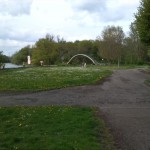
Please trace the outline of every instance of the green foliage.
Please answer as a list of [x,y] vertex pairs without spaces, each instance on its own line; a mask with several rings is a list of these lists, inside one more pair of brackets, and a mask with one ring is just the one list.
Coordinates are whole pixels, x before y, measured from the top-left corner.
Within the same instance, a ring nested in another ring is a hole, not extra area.
[[148,45],[149,47],[150,45],[150,1],[148,0],[141,0],[140,7],[139,5],[138,11],[135,16],[136,20],[137,31],[138,31],[141,41]]
[[1,64],[3,60],[3,56],[1,50],[0,52],[0,64]]
[[55,150],[69,150],[73,149],[80,150],[114,150],[113,142],[111,138],[107,128],[106,128],[103,120],[99,119],[94,116],[96,110],[89,108],[66,107],[54,106],[50,106],[46,107],[14,107],[6,108],[0,107],[0,123],[1,121],[0,130],[0,149],[6,149],[17,150],[15,149],[24,150],[28,149],[31,150],[40,150],[44,149]]
[[[47,34],[45,38],[39,39],[32,48],[26,47],[21,49],[20,51],[13,55],[12,60],[13,63],[18,64],[22,64],[22,63],[27,61],[27,55],[29,55],[28,53],[30,50],[31,60],[33,65],[40,65],[40,61],[44,61],[44,65],[50,65],[67,62],[72,56],[78,53],[83,53],[88,55],[96,59],[99,59],[99,57],[97,54],[98,50],[98,46],[97,41],[88,40],[71,42],[66,42],[62,37],[62,39],[58,36],[57,35],[57,40],[54,39],[56,38],[52,35]],[[81,64],[83,59],[79,59],[77,62]]]
[[124,40],[124,47],[123,56],[122,58],[126,65],[127,64],[141,64],[145,63],[145,62],[147,58],[147,49],[143,43],[141,42],[136,26],[135,22],[133,23],[131,23],[130,28],[129,37],[126,37]]
[[147,46],[147,57],[149,58],[147,58],[149,65],[150,63],[150,46]]
[[[40,65],[40,61],[43,61],[45,65],[64,64],[68,62],[72,56],[76,55],[77,54],[85,54],[91,57],[96,61],[102,63],[106,62],[107,63],[120,64],[118,63],[127,64],[143,64],[147,61],[148,61],[147,47],[141,42],[139,37],[139,33],[137,29],[137,25],[135,22],[131,24],[130,29],[130,33],[128,37],[125,37],[125,35],[121,27],[119,26],[108,26],[103,30],[101,38],[99,38],[95,40],[85,40],[72,42],[68,42],[58,36],[56,37],[52,35],[47,34],[45,38],[42,38],[38,40],[32,48],[26,47],[21,49],[20,51],[13,55],[12,60],[13,63],[18,64],[22,64],[23,62],[27,62],[27,57],[30,53],[31,59],[32,66],[33,65]],[[83,57],[76,57],[72,63],[76,65],[82,64],[82,62],[91,63],[89,60]]]
[[12,63],[17,64],[21,64],[22,66],[23,63],[27,63],[27,57],[29,54],[30,56],[32,52],[32,48],[31,50],[30,46],[25,46],[27,47],[22,48],[20,51],[15,53],[12,57]]
[[125,35],[121,27],[117,26],[119,27],[111,26],[107,26],[102,32],[102,38],[99,49],[99,53],[101,57],[106,59],[110,62],[111,61],[115,62],[119,61],[122,54],[122,46]]
[[0,52],[0,63],[6,63],[10,62],[10,58],[7,56],[2,54],[4,53],[1,51]]
[[57,56],[56,45],[54,41],[50,38],[46,37],[45,39],[41,39],[37,42],[32,54],[33,64],[37,64],[36,65],[40,64],[40,61],[43,61],[45,65],[55,64],[54,63]]
[[82,85],[87,84],[91,84],[108,76],[112,73],[111,72],[106,70],[102,70],[95,68],[91,68],[71,67],[42,67],[36,68],[26,68],[10,70],[5,70],[1,71],[0,82],[0,91],[31,91],[44,90],[60,88],[71,86]]
[[4,52],[0,51],[0,69],[4,69],[5,67],[5,63],[6,63],[10,62],[10,58],[8,56],[1,54]]

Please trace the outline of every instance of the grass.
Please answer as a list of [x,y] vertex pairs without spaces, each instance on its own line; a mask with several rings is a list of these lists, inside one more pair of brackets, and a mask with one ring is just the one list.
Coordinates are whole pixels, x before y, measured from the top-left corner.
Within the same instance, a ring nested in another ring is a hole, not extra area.
[[[150,75],[150,66],[145,70],[144,71],[144,72]],[[146,79],[148,80],[145,80],[145,82],[149,87],[150,85],[150,79]]]
[[95,114],[96,109],[90,108],[64,107],[56,106],[50,106],[46,107],[6,107],[8,108],[2,107],[0,109],[0,123],[1,121],[0,130],[0,149],[3,150],[46,150],[113,150],[114,148],[113,144],[112,139],[108,132],[103,121],[97,118]]
[[145,81],[147,82],[146,83],[150,86],[150,79]]
[[125,69],[130,69],[143,68],[147,69],[150,67],[147,65],[135,65],[131,64],[133,65],[120,65],[118,69],[118,65],[113,65],[99,66],[95,66],[98,68],[108,70],[112,70]]
[[77,67],[37,67],[33,68],[27,68],[15,69],[1,70],[0,73],[0,91],[33,91],[44,90],[62,88],[70,86],[74,86],[87,84],[91,84],[108,76],[111,74],[111,71],[105,70],[107,69],[102,69],[94,67],[85,68]]

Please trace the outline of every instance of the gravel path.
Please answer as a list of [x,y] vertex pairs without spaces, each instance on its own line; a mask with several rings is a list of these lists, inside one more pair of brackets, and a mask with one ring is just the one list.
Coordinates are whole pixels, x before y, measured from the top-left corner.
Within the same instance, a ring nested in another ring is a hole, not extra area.
[[111,129],[121,150],[150,150],[150,88],[144,83],[145,79],[150,79],[150,75],[146,74],[141,71],[137,69],[130,69],[128,70],[120,70],[114,71],[114,74],[106,81],[102,84],[93,85],[89,86],[84,86],[54,90],[34,93],[22,94],[0,94],[0,106],[9,106],[24,105],[28,106],[49,105],[70,105],[91,106],[95,106],[100,108],[102,112],[104,117],[106,120],[108,125]]

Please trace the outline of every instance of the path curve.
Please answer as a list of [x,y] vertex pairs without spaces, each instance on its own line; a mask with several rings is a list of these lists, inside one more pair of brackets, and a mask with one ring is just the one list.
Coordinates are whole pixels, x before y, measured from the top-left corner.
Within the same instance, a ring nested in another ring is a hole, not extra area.
[[0,94],[0,106],[10,106],[23,105],[27,106],[52,105],[70,105],[91,106],[95,106],[100,108],[103,113],[108,124],[116,138],[120,146],[121,150],[150,150],[150,87],[144,84],[145,79],[150,79],[150,75],[146,74],[141,71],[137,69],[130,69],[128,70],[120,70],[114,71],[113,75],[105,82],[100,85],[82,86],[70,88],[40,92],[36,93],[22,94]]

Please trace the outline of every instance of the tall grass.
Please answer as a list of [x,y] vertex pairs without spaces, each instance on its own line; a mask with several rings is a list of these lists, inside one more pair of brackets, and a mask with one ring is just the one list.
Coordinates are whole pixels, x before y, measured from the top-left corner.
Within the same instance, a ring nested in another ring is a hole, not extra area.
[[106,70],[102,70],[99,68],[93,68],[69,67],[37,67],[35,68],[23,68],[19,69],[1,70],[0,73],[0,91],[31,91],[44,90],[60,88],[71,86],[75,86],[79,85],[90,84],[94,83],[98,80],[100,80],[110,75],[111,71]]

